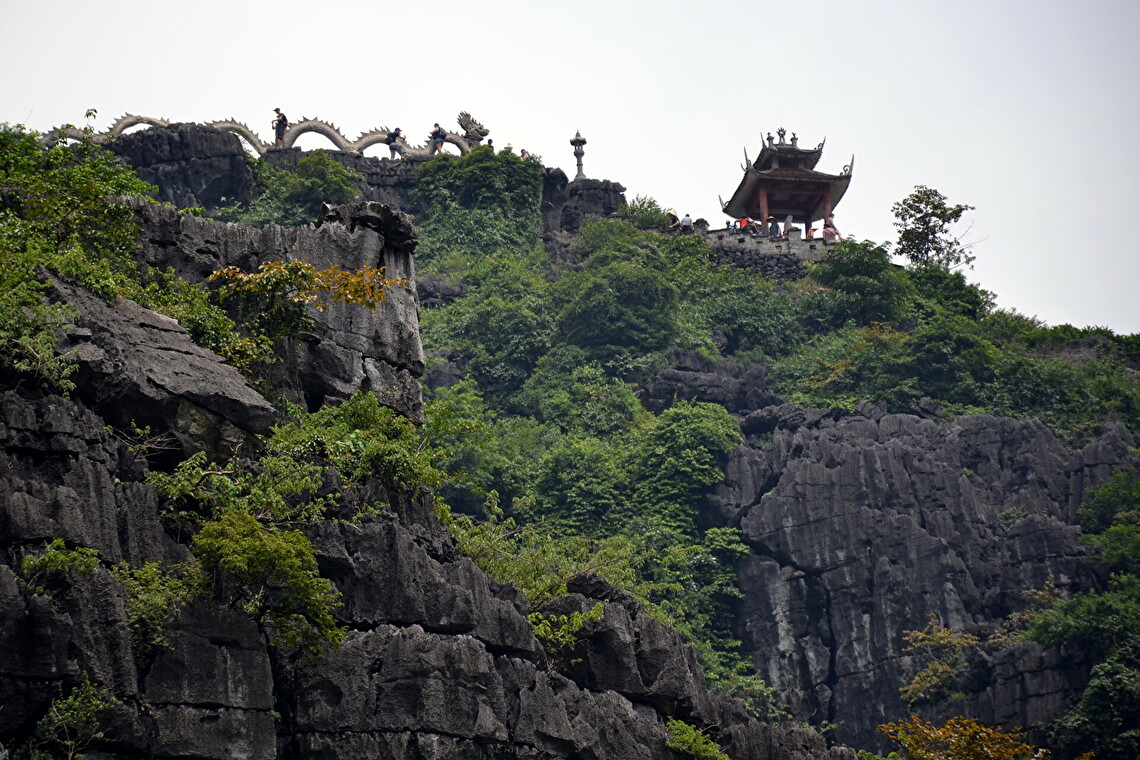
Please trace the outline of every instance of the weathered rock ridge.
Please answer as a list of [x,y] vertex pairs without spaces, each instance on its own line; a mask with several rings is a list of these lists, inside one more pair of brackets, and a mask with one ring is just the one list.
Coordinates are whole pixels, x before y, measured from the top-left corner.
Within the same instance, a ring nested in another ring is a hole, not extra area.
[[[691,650],[617,591],[596,579],[582,579],[566,604],[606,602],[605,614],[583,641],[589,667],[569,678],[552,670],[526,619],[526,604],[515,589],[489,581],[470,561],[459,556],[422,501],[393,497],[393,510],[359,524],[317,523],[308,527],[323,571],[345,595],[339,616],[351,631],[343,648],[316,663],[299,663],[267,649],[263,635],[250,619],[215,602],[201,601],[183,611],[168,634],[169,644],[150,664],[136,660],[130,644],[123,591],[106,568],[116,562],[183,562],[189,553],[163,526],[161,501],[140,478],[144,469],[86,406],[57,397],[31,398],[7,391],[0,395],[0,534],[5,552],[0,567],[0,700],[0,738],[11,748],[24,740],[51,700],[86,674],[121,700],[103,719],[108,738],[90,756],[113,760],[132,758],[372,758],[389,759],[550,758],[677,759],[665,746],[663,715],[674,715],[709,728],[736,760],[794,760],[854,758],[848,750],[828,750],[815,732],[775,728],[752,721],[734,701],[708,693]],[[102,563],[90,577],[74,577],[52,596],[36,594],[14,570],[25,551],[53,537],[99,550]]]
[[[606,603],[604,617],[584,633],[585,669],[559,673],[534,637],[525,601],[514,587],[493,582],[458,553],[425,498],[388,491],[389,511],[358,523],[316,522],[304,528],[317,548],[320,569],[344,595],[337,615],[350,632],[343,648],[315,663],[295,660],[267,646],[265,632],[243,613],[206,598],[184,609],[168,632],[168,648],[141,660],[131,647],[125,593],[108,569],[118,562],[178,564],[190,558],[185,538],[154,488],[144,482],[148,464],[107,427],[146,421],[181,435],[185,448],[225,448],[226,443],[263,430],[274,419],[270,406],[217,358],[191,344],[179,324],[127,302],[107,304],[76,288],[56,282],[53,297],[73,303],[80,315],[68,339],[79,354],[76,400],[15,389],[0,393],[0,548],[0,752],[22,745],[54,700],[87,677],[112,692],[119,702],[100,716],[107,738],[87,750],[88,757],[116,760],[143,758],[375,758],[395,760],[485,758],[679,759],[665,746],[664,717],[675,716],[708,729],[736,760],[853,759],[850,750],[830,749],[815,731],[767,726],[750,719],[735,701],[708,693],[693,653],[674,632],[650,620],[632,600],[597,579],[579,579],[566,605]],[[144,231],[143,262],[197,280],[228,264],[251,270],[266,259],[299,258],[321,266],[386,266],[389,276],[413,278],[414,233],[405,215],[368,202],[329,210],[314,228],[257,230],[207,221],[144,203],[134,204]],[[368,388],[412,417],[420,411],[417,378],[423,368],[412,281],[374,313],[316,312],[312,334],[287,349],[282,376],[300,399],[316,406],[329,396]],[[37,593],[19,571],[22,558],[53,539],[99,551],[100,564],[90,576],[71,575],[50,594]]]
[[[897,690],[923,665],[904,651],[903,631],[923,629],[926,613],[934,613],[945,626],[985,636],[1009,614],[1026,606],[1021,592],[1052,582],[1067,592],[1088,588],[1092,578],[1074,519],[1083,491],[1129,461],[1133,438],[1123,426],[1111,426],[1095,441],[1071,453],[1037,420],[1017,421],[986,415],[961,417],[946,425],[864,404],[863,414],[842,418],[785,404],[750,413],[740,423],[749,443],[736,449],[727,465],[728,479],[709,497],[710,520],[740,527],[753,553],[741,565],[740,633],[762,676],[784,696],[795,715],[837,723],[836,738],[859,747],[882,746],[873,726],[908,714]],[[972,714],[991,724],[1029,726],[1060,715],[1087,675],[1079,657],[1029,644],[990,655],[964,686],[967,702],[927,708],[930,715]]]
[[325,310],[311,312],[314,324],[310,332],[289,342],[283,357],[281,384],[292,399],[316,409],[329,396],[348,396],[357,389],[372,390],[388,405],[417,420],[422,414],[422,400],[417,378],[422,374],[425,361],[418,331],[418,304],[415,296],[413,251],[417,240],[409,216],[376,203],[363,203],[340,207],[321,220],[321,227],[283,228],[272,224],[260,229],[201,219],[137,199],[132,202],[143,230],[141,262],[161,270],[171,269],[190,282],[202,282],[214,271],[231,265],[252,273],[264,262],[275,260],[302,260],[322,269],[336,264],[349,271],[366,265],[385,269],[386,278],[407,280],[407,286],[389,289],[388,299],[373,310],[333,303]]

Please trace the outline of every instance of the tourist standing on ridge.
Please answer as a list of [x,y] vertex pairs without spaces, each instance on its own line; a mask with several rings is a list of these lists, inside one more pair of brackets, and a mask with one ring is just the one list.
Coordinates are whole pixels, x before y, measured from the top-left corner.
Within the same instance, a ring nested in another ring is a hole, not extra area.
[[401,129],[398,127],[387,135],[386,142],[390,150],[390,158],[394,160],[403,152],[403,147],[399,142],[401,135]]
[[442,153],[443,151],[442,147],[446,136],[446,131],[440,127],[439,123],[435,123],[431,132],[431,136],[433,144],[433,155]]
[[833,243],[843,238],[842,237],[835,225],[833,215],[829,214],[826,218],[823,230],[823,240],[828,243]]
[[693,221],[688,211],[680,221],[680,229],[682,234],[690,234],[692,230]]
[[284,148],[284,137],[287,127],[289,126],[287,116],[278,108],[273,109],[277,115],[272,122],[272,126],[275,132],[275,148]]
[[769,223],[769,237],[774,240],[777,240],[781,238],[781,233],[779,224],[774,216],[769,216],[766,221]]

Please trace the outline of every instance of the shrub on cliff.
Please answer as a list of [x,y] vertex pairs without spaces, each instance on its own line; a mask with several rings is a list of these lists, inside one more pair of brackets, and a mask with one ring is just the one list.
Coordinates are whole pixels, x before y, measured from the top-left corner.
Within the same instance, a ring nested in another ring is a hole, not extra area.
[[40,136],[19,126],[0,125],[0,365],[32,377],[49,388],[66,392],[73,387],[69,378],[74,369],[69,359],[56,353],[57,334],[75,315],[66,305],[45,301],[46,287],[38,273],[41,267],[69,281],[82,285],[105,298],[112,298],[138,275],[132,255],[138,231],[130,209],[112,198],[122,195],[149,194],[155,190],[92,141],[90,130],[74,145],[60,141],[48,147],[40,146]]
[[213,212],[216,219],[256,226],[263,226],[270,223],[285,226],[305,225],[315,220],[323,203],[338,205],[350,202],[360,196],[360,175],[331,158],[326,152],[318,150],[300,157],[293,170],[279,168],[263,160],[254,162],[255,189],[257,197],[246,210],[236,205],[222,208]]
[[[445,228],[461,235],[458,245],[487,253],[499,247],[528,249],[537,242],[540,222],[539,206],[542,188],[542,164],[536,157],[521,159],[508,150],[497,152],[490,146],[481,146],[460,157],[445,153],[422,164],[416,171],[416,187],[414,198],[422,226],[430,231],[427,237],[428,256],[433,255],[435,246],[455,236],[437,234]],[[488,233],[498,233],[502,238],[486,237]]]

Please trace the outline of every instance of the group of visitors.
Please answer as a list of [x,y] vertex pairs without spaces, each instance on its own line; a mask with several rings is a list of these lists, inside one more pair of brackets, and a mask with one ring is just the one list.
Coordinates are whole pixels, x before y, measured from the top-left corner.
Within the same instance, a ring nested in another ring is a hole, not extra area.
[[[271,125],[275,134],[275,148],[285,148],[285,132],[290,125],[287,116],[278,108],[274,108],[275,115]],[[391,159],[395,159],[404,152],[405,147],[401,128],[397,127],[387,134],[385,141],[389,148]],[[447,136],[447,132],[439,123],[435,123],[430,133],[430,140],[433,146],[432,155],[443,153],[443,145]]]
[[673,209],[669,209],[664,212],[668,215],[670,222],[668,229],[670,231],[678,231],[682,234],[691,234],[693,231],[693,220],[690,214],[686,213],[683,217],[678,217],[677,212]]
[[[758,236],[767,237],[773,240],[787,239],[789,231],[793,229],[789,217],[782,228],[775,216],[768,216],[762,224],[748,217],[741,217],[733,221],[726,221],[726,229],[736,231],[745,231]],[[826,218],[823,230],[823,240],[828,243],[833,243],[843,238],[835,225],[834,216],[829,214]],[[817,228],[809,227],[806,232],[805,239],[814,239]]]

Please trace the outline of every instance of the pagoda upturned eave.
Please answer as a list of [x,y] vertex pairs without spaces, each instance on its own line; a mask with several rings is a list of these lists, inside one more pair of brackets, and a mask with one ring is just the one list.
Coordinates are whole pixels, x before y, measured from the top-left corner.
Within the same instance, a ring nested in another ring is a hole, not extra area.
[[767,215],[776,217],[782,221],[789,214],[796,220],[808,224],[833,212],[849,186],[852,175],[853,160],[842,175],[831,175],[807,169],[771,169],[760,171],[748,166],[740,184],[728,202],[723,205],[723,212],[733,218],[762,218],[762,205],[759,199],[761,187],[766,191]]

